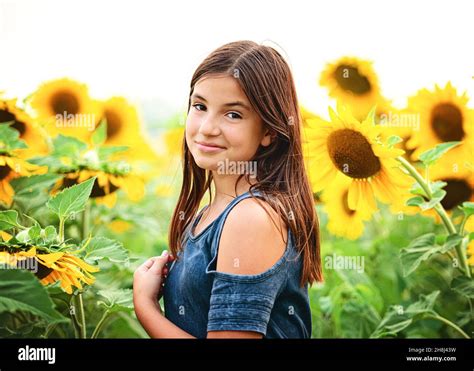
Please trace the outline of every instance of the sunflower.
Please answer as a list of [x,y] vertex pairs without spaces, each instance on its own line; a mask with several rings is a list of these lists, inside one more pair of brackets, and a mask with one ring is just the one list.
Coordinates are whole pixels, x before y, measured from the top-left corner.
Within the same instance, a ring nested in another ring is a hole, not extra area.
[[97,177],[92,189],[90,197],[96,200],[97,203],[105,205],[110,208],[111,208],[115,205],[117,198],[116,190],[123,189],[131,201],[136,202],[140,200],[144,195],[144,182],[140,177],[130,174],[116,174],[108,173],[102,170],[78,170],[64,174],[64,177],[58,181],[53,189],[53,193],[59,191],[60,189],[84,182],[84,181],[93,177]]
[[[447,192],[441,203],[444,209],[450,214],[459,206],[464,202],[469,201],[474,202],[474,173],[468,165],[459,166],[457,162],[451,157],[442,157],[435,165],[429,169],[429,178],[433,181],[441,181],[446,183],[443,189]],[[424,212],[428,215],[435,217],[437,222],[441,223],[441,220],[437,214],[431,209]]]
[[407,144],[409,148],[416,148],[413,155],[416,160],[421,153],[441,143],[453,141],[461,141],[462,143],[445,154],[446,157],[460,161],[472,160],[472,147],[474,140],[474,110],[467,108],[468,98],[466,94],[459,95],[449,81],[443,89],[435,84],[435,90],[431,91],[424,89],[420,90],[416,96],[410,98],[408,102],[408,109],[420,115],[420,130],[414,132],[412,137]]
[[438,175],[434,180],[440,180],[447,183],[447,184],[444,188],[446,195],[441,202],[446,211],[453,211],[455,207],[459,206],[466,201],[474,202],[474,177],[472,173],[463,171],[462,173],[447,173],[443,176]]
[[348,192],[348,207],[353,210],[360,210],[363,215],[368,215],[377,209],[375,197],[385,203],[398,203],[401,196],[412,182],[410,178],[402,172],[395,158],[403,154],[402,150],[390,147],[380,141],[381,126],[374,123],[374,113],[372,112],[362,123],[358,121],[346,110],[339,106],[337,114],[330,107],[329,112],[332,122],[327,122],[323,120],[309,120],[310,127],[306,131],[305,153],[311,183],[314,192],[318,192],[342,178],[350,181]]
[[16,99],[11,99],[9,100],[0,100],[0,125],[11,122],[10,127],[16,130],[19,134],[20,139],[26,142],[28,148],[21,151],[21,158],[28,158],[37,155],[46,154],[47,150],[47,146],[43,136],[39,128],[35,124],[32,118],[23,110],[18,107]]
[[37,174],[44,174],[47,170],[47,168],[31,164],[20,158],[0,153],[0,202],[2,202],[8,207],[10,207],[13,201],[14,191],[10,183],[11,180],[19,177]]
[[123,220],[113,220],[107,225],[110,230],[118,234],[124,233],[125,232],[129,230],[132,226],[130,222]]
[[62,289],[68,294],[72,294],[74,286],[82,290],[82,282],[90,285],[94,283],[95,279],[90,273],[99,272],[99,268],[93,266],[86,263],[81,259],[72,253],[60,252],[46,253],[34,246],[27,250],[13,251],[2,246],[5,250],[0,252],[0,264],[6,264],[15,267],[25,268],[33,271],[43,285],[47,285],[59,281]]
[[335,235],[348,238],[353,240],[359,238],[362,234],[364,230],[363,220],[370,220],[371,214],[363,214],[364,209],[350,209],[348,201],[348,196],[350,184],[350,180],[343,180],[325,189],[321,197],[329,218],[328,227],[329,231]]
[[127,151],[123,152],[123,156],[129,159],[134,159],[151,161],[156,159],[156,154],[145,139],[142,130],[137,110],[124,97],[114,97],[102,103],[101,111],[102,109],[101,119],[105,119],[107,126],[107,132],[105,145],[120,146],[124,145],[131,148]]
[[99,117],[99,107],[96,101],[89,97],[88,89],[86,85],[67,78],[63,78],[44,83],[38,89],[30,98],[31,107],[34,109],[41,124],[51,136],[55,136],[60,133],[68,136],[72,136],[82,140],[87,140],[94,129]]
[[55,252],[56,253],[42,254],[37,254],[35,257],[40,264],[50,271],[45,277],[40,279],[41,283],[45,285],[51,284],[59,281],[62,289],[68,294],[72,294],[73,286],[82,289],[82,282],[91,285],[94,283],[95,279],[91,274],[99,271],[99,268],[88,264],[78,257],[71,253]]
[[320,85],[327,88],[330,96],[342,104],[349,107],[354,116],[361,120],[363,120],[375,104],[380,107],[386,105],[387,101],[381,96],[377,77],[373,69],[371,62],[352,57],[343,57],[333,63],[329,63],[321,74],[320,81]]

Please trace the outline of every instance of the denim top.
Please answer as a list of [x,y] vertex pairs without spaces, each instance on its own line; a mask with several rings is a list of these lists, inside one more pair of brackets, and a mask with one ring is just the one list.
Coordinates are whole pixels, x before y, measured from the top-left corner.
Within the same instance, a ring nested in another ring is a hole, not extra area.
[[[192,234],[205,208],[205,206],[197,215],[186,231],[182,250],[178,255],[178,259],[171,263],[163,292],[164,308],[166,318],[185,331],[198,338],[207,338],[207,331],[252,331],[261,333],[265,338],[309,338],[311,334],[311,316],[307,285],[300,287],[300,280],[302,272],[302,258],[295,249],[292,233],[289,228],[286,249],[283,255],[270,269],[255,275],[238,275],[216,271],[217,251],[225,220],[232,209],[238,202],[251,196],[248,191],[232,200],[218,217],[201,232],[197,235]],[[259,196],[259,191],[253,191],[254,195]]]

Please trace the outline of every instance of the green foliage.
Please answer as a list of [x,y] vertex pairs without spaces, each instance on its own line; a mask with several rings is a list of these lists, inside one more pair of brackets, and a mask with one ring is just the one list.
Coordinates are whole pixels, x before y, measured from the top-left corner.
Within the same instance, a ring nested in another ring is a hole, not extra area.
[[14,313],[18,311],[23,312],[27,312],[37,316],[51,323],[68,321],[65,317],[55,310],[53,302],[48,295],[47,291],[33,274],[27,271],[16,269],[0,269],[0,314],[6,312]]
[[426,315],[437,315],[433,308],[440,291],[435,291],[427,295],[421,295],[419,300],[411,304],[405,309],[401,306],[392,306],[386,314],[376,329],[371,336],[373,338],[388,337],[392,337],[408,327],[416,320],[422,318]]
[[439,144],[433,148],[426,151],[420,154],[419,158],[426,167],[430,166],[434,164],[447,152],[451,149],[460,144],[461,142],[451,141],[453,142],[445,142]]
[[61,219],[66,219],[73,214],[83,211],[87,202],[97,177],[93,177],[81,183],[65,189],[56,195],[45,204],[52,211]]

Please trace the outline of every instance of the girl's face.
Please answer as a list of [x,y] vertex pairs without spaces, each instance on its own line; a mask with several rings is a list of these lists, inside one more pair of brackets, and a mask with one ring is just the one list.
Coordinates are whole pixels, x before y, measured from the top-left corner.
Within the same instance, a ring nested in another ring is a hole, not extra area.
[[204,77],[195,84],[186,123],[186,143],[196,163],[200,168],[215,171],[221,162],[227,161],[250,161],[260,145],[268,146],[271,141],[270,133],[264,127],[262,120],[252,107],[246,95],[234,77],[218,75]]

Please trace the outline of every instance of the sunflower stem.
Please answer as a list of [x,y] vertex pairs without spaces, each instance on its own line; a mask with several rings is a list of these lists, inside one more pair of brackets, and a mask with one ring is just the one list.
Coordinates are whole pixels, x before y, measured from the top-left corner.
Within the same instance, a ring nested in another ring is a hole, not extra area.
[[59,232],[58,239],[59,237],[59,242],[62,243],[64,242],[64,234],[65,222],[64,218],[60,218],[59,223]]
[[443,317],[439,315],[434,315],[430,314],[426,317],[438,320],[453,328],[465,338],[468,339],[470,339],[470,337],[458,326],[454,323]]
[[80,336],[80,326],[79,322],[77,318],[76,311],[75,297],[73,296],[72,295],[71,300],[69,306],[71,318],[72,321],[75,334],[75,338],[79,338]]
[[91,203],[87,202],[84,209],[82,217],[82,240],[86,239],[89,233],[89,229],[90,209],[90,204]]
[[101,318],[97,324],[91,336],[91,339],[97,338],[104,325],[106,321],[109,317],[111,313],[109,310],[106,310],[103,314]]
[[[401,156],[397,157],[397,159],[401,164],[408,172],[418,183],[424,191],[428,199],[432,201],[433,195],[431,189],[429,185],[429,182],[425,180],[413,166],[406,159]],[[434,207],[434,209],[438,214],[442,220],[444,225],[446,229],[450,235],[457,234],[456,228],[447,214],[440,201]],[[471,275],[470,269],[467,262],[467,258],[464,250],[462,241],[455,246],[458,258],[460,262],[462,267],[460,270],[470,279]]]
[[466,216],[466,214],[463,218],[463,219],[459,227],[459,234],[462,235],[464,234],[464,231],[465,225],[470,216]]
[[79,338],[85,339],[86,337],[86,326],[84,308],[82,294],[80,291],[75,297],[74,295],[75,308],[78,312],[76,316],[78,317],[79,326],[80,330]]

